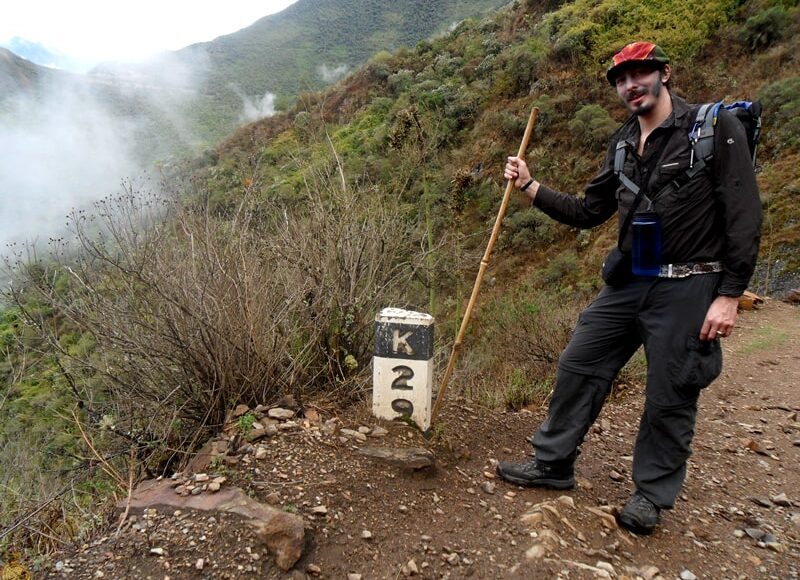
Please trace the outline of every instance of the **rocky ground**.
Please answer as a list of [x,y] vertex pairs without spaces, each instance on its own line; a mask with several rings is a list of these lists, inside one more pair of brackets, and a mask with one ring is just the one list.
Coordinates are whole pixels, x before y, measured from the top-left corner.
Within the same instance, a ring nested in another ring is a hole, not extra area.
[[[724,342],[725,371],[704,395],[688,478],[677,508],[665,514],[663,524],[651,537],[638,537],[617,528],[613,515],[632,492],[630,476],[632,446],[643,401],[641,389],[628,389],[610,402],[589,434],[577,466],[578,486],[567,493],[514,487],[494,479],[494,464],[499,460],[522,457],[530,450],[525,439],[546,414],[542,407],[513,413],[493,411],[454,397],[446,405],[434,440],[428,441],[407,424],[376,421],[364,409],[336,413],[310,406],[290,418],[258,408],[248,441],[234,436],[235,429],[220,437],[194,465],[193,474],[159,483],[184,504],[167,508],[161,499],[145,510],[147,495],[138,497],[117,535],[115,526],[91,543],[58,554],[46,574],[57,578],[393,578],[678,578],[797,578],[800,571],[800,329],[799,307],[775,301],[742,315],[735,334]],[[250,524],[259,505],[281,514],[295,514],[305,530],[301,556],[287,572],[290,549],[277,559],[265,543],[266,531]],[[415,457],[417,469],[403,467],[363,454],[363,447],[391,449],[425,448],[436,456],[435,467],[418,467],[428,461],[421,450]],[[217,495],[238,488],[244,492],[227,503],[241,508],[203,512],[186,506],[210,507]]]

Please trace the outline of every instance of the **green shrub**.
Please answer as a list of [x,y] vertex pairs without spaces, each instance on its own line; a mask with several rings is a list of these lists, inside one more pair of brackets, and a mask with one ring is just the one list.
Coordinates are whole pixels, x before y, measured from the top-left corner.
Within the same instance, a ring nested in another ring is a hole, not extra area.
[[777,81],[765,86],[759,91],[758,96],[764,106],[764,139],[778,149],[800,146],[800,76],[794,76]]
[[496,95],[506,97],[517,97],[527,95],[530,91],[532,83],[536,77],[546,54],[544,48],[534,41],[518,45],[513,45],[500,53],[492,63],[492,67],[494,71],[494,84],[492,92]]
[[577,59],[593,69],[603,69],[614,52],[631,39],[646,39],[661,45],[674,61],[678,62],[694,54],[707,42],[710,35],[731,19],[740,4],[739,0],[663,0],[656,2],[631,2],[627,0],[575,0],[544,16],[542,30],[553,49],[553,56],[563,59]]
[[789,14],[783,6],[773,6],[760,12],[752,17],[748,18],[743,27],[741,34],[741,40],[747,46],[749,50],[754,52],[768,47],[782,38],[790,19]]
[[543,246],[553,242],[555,235],[554,221],[535,208],[528,208],[514,213],[504,219],[505,235],[511,247],[516,248],[531,246],[538,243]]
[[599,150],[605,146],[618,125],[604,108],[596,104],[589,104],[581,107],[575,114],[568,126],[571,134],[575,139],[594,150]]

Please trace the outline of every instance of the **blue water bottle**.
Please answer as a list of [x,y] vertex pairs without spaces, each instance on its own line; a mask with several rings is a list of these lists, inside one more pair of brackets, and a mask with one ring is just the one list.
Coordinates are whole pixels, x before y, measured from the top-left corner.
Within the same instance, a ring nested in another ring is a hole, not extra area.
[[633,236],[632,251],[632,270],[634,275],[643,276],[658,276],[661,264],[661,222],[659,216],[654,212],[638,212],[634,215],[631,226]]

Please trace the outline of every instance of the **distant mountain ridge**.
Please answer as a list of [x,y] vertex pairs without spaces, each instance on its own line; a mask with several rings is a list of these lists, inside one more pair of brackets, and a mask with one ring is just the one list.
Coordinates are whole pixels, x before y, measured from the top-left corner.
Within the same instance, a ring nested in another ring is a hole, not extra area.
[[239,118],[243,98],[260,99],[267,93],[276,94],[279,103],[290,101],[303,92],[316,91],[356,68],[380,51],[393,51],[403,46],[411,46],[447,29],[464,18],[480,16],[505,4],[505,0],[300,0],[280,13],[264,17],[248,27],[208,42],[198,43],[173,52],[166,52],[141,65],[110,63],[100,64],[91,73],[108,78],[151,78],[163,83],[173,83],[183,87],[189,86],[213,99],[212,110],[201,111],[199,115],[222,121],[215,135],[220,138],[243,120]]
[[[480,16],[504,4],[504,0],[300,0],[284,11],[263,18],[238,32],[172,52],[165,52],[142,64],[104,63],[83,76],[37,65],[1,48],[0,58],[0,114],[6,100],[16,94],[42,96],[54,79],[89,90],[123,118],[144,117],[154,133],[141,148],[150,161],[163,158],[173,152],[215,142],[229,134],[239,125],[270,114],[275,109],[285,107],[301,93],[318,90],[359,67],[376,53],[414,45],[439,33],[446,32],[452,25],[469,17]],[[168,111],[163,111],[162,103],[167,103]]]
[[267,91],[286,96],[318,89],[329,83],[321,67],[330,71],[356,68],[381,50],[393,51],[402,46],[412,46],[421,40],[443,31],[464,18],[480,15],[505,4],[505,0],[300,0],[282,12],[260,19],[250,27],[207,43],[196,44],[176,52],[175,56],[196,59],[198,55],[208,58],[209,75],[206,83],[211,89],[225,87],[229,83],[237,83],[247,94],[262,94]]

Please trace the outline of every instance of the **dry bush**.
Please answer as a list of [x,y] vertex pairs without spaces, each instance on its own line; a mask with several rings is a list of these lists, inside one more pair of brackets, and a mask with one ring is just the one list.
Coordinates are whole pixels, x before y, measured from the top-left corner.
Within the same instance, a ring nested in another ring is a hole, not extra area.
[[467,393],[491,406],[518,408],[543,402],[550,392],[559,356],[569,341],[582,301],[578,296],[575,300],[566,301],[541,289],[523,285],[517,293],[500,295],[481,309],[479,335],[465,356],[465,368],[462,379],[467,386]]
[[[425,256],[414,241],[413,224],[404,223],[389,199],[371,190],[356,191],[349,186],[337,163],[331,163],[332,171],[309,171],[307,195],[291,209],[256,200],[254,183],[227,216],[214,215],[205,201],[182,202],[177,195],[169,197],[127,189],[124,194],[98,202],[93,213],[74,212],[71,226],[78,244],[72,252],[56,247],[53,261],[30,260],[20,263],[11,296],[54,356],[86,413],[86,426],[110,429],[127,445],[136,445],[143,465],[164,471],[168,455],[189,449],[224,422],[227,410],[236,403],[265,403],[289,392],[300,398],[313,390],[337,390],[337,396],[350,396],[362,382],[350,380],[368,366],[375,313],[384,305],[405,305],[404,294]],[[60,337],[67,330],[93,336],[94,346],[88,353],[65,348]],[[26,306],[34,302],[47,306],[34,310]],[[98,439],[108,436],[95,430]]]

